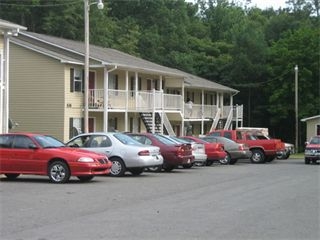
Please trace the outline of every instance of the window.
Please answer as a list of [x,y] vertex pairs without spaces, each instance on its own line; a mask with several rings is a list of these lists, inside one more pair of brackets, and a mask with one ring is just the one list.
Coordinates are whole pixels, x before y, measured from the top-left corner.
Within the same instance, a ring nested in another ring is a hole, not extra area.
[[84,125],[84,119],[82,118],[70,118],[69,121],[69,138],[71,138],[80,134],[81,132],[82,134],[82,130]]
[[76,69],[71,68],[70,71],[70,91],[73,92],[82,92],[83,90],[83,79],[84,77],[83,70],[79,68],[74,68]]
[[31,139],[25,136],[21,136],[17,135],[19,136],[15,136],[13,143],[13,148],[23,149],[27,149],[30,147],[28,146],[34,145],[34,144]]
[[1,135],[3,136],[0,136],[0,148],[11,148],[11,146],[13,138],[12,136],[5,135]]

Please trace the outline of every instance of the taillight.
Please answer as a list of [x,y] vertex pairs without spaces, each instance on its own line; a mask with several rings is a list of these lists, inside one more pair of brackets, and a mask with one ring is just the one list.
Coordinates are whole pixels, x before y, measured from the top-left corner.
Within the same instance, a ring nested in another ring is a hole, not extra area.
[[143,150],[139,152],[138,155],[141,156],[149,156],[150,154],[149,150]]
[[183,155],[185,151],[185,149],[181,146],[179,147],[178,147],[177,151],[177,155]]

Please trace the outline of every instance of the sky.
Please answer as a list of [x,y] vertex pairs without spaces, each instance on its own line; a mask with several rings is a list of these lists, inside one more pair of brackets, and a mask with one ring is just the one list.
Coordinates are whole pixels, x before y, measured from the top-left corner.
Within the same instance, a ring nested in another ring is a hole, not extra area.
[[[287,5],[285,5],[286,0],[251,0],[251,5],[248,6],[256,6],[261,9],[265,9],[271,7],[272,7],[277,10],[279,7],[283,8]],[[196,2],[196,0],[186,0],[184,1],[192,2]],[[245,0],[242,0],[243,3],[245,3]]]
[[256,6],[261,9],[265,9],[269,7],[273,7],[274,9],[278,9],[279,7],[284,8],[286,0],[251,0],[251,5],[249,6]]

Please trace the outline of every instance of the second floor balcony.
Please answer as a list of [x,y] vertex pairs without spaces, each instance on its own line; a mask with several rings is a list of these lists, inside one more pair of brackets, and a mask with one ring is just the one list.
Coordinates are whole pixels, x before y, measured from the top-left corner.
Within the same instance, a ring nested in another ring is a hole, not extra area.
[[227,118],[231,113],[233,118],[242,118],[243,109],[243,105],[229,106],[231,105],[221,106],[192,103],[192,110],[190,111],[187,105],[184,101],[182,95],[164,93],[163,91],[137,91],[115,90],[109,90],[105,97],[104,89],[89,89],[89,107],[90,111],[103,111],[107,108],[109,112],[159,112],[163,111],[167,113],[179,113],[183,118],[194,119],[200,119]]

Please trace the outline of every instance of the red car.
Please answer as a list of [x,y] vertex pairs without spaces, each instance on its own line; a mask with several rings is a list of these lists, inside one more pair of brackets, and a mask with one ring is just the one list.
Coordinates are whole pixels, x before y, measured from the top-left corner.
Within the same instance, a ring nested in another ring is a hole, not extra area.
[[205,146],[205,152],[207,155],[206,167],[212,165],[214,161],[220,161],[226,158],[227,154],[224,149],[224,147],[222,143],[214,143],[205,141],[196,137],[190,136],[182,136],[184,137],[180,137],[180,138],[193,141],[199,143],[203,143]]
[[50,136],[30,133],[10,133],[6,134],[0,134],[0,174],[4,174],[9,179],[15,179],[21,174],[47,175],[53,183],[64,183],[68,181],[71,176],[76,176],[82,181],[89,181],[96,175],[107,175],[110,171],[112,164],[105,155],[95,153],[79,149],[66,147],[63,143]]
[[305,158],[305,164],[310,164],[311,162],[315,164],[320,160],[320,135],[319,135],[311,138],[310,141],[305,143],[305,150],[304,154]]
[[[129,135],[143,144],[150,145],[158,146],[163,157],[163,163],[162,168],[166,171],[170,171],[179,166],[179,165],[186,166],[192,165],[194,161],[194,157],[192,154],[192,150],[189,144],[177,143],[172,141],[164,136],[160,134],[142,133],[127,133]],[[156,170],[161,170],[161,168],[157,168]]]

